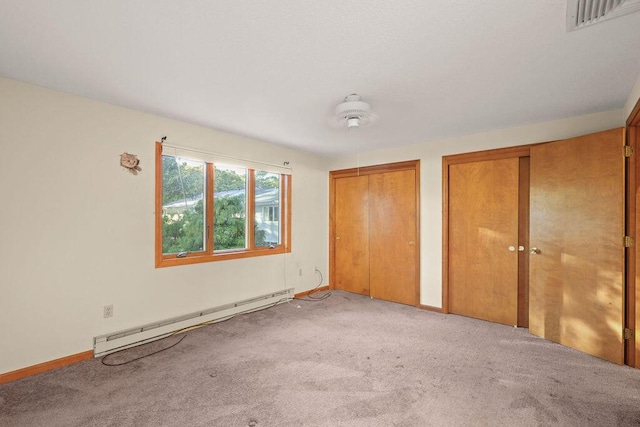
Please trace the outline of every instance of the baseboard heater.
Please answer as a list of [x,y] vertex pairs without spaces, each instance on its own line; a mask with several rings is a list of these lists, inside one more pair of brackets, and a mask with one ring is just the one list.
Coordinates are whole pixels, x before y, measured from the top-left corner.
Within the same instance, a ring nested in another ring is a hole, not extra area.
[[294,297],[294,287],[284,290],[240,301],[219,306],[141,326],[100,336],[94,338],[94,357],[100,357],[118,351],[157,340],[165,337],[175,332],[205,323],[214,323],[228,318],[238,314],[257,310],[288,301]]

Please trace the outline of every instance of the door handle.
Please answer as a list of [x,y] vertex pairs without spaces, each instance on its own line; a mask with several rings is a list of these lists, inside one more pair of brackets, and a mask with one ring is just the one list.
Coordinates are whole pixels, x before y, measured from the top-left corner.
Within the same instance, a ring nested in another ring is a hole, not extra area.
[[525,247],[523,246],[518,246],[518,250],[519,252],[523,252],[525,249]]
[[540,254],[541,251],[536,247],[532,247],[533,248],[530,248],[529,252],[531,253],[529,254],[535,255]]
[[517,249],[513,246],[509,246],[508,249],[510,252],[515,252],[515,249]]

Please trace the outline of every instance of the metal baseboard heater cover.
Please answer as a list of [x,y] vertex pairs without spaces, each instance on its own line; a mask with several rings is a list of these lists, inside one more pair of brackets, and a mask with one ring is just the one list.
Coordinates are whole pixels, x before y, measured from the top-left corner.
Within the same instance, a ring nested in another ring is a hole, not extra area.
[[238,314],[252,311],[285,302],[293,298],[294,294],[294,287],[285,290],[279,291],[244,300],[219,306],[145,325],[100,336],[94,337],[94,357],[100,357],[115,352],[157,340],[168,336],[178,331],[206,323],[214,323],[228,318]]

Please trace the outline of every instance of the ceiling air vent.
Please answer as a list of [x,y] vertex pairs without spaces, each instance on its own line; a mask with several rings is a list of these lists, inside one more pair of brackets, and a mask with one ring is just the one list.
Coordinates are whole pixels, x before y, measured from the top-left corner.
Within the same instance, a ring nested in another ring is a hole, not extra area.
[[567,17],[568,31],[576,30],[607,20],[635,12],[640,11],[640,0],[568,0],[567,9]]

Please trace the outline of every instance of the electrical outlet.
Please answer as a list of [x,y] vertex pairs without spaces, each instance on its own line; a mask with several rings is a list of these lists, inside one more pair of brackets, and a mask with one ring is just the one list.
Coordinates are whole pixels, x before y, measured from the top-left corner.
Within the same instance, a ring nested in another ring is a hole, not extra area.
[[113,316],[113,305],[111,304],[109,305],[105,305],[103,308],[103,317],[105,318],[109,318]]

